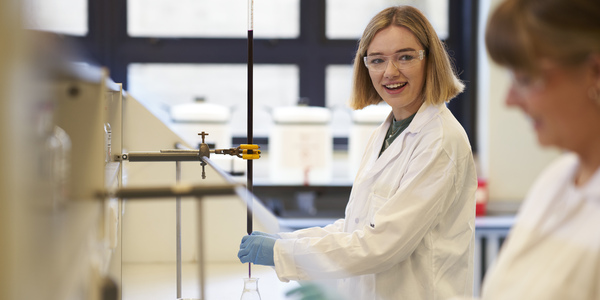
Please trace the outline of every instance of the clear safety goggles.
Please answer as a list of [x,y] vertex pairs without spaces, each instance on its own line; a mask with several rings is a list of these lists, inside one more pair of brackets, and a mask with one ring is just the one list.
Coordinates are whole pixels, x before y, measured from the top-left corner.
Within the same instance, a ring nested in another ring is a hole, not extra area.
[[425,50],[411,50],[409,51],[403,51],[396,53],[392,55],[372,55],[364,56],[364,64],[370,71],[375,72],[382,72],[386,70],[389,62],[391,61],[393,65],[400,70],[405,69],[411,66],[420,61],[424,58],[425,54]]
[[519,72],[512,70],[509,71],[512,83],[512,87],[520,96],[525,97],[529,97],[532,93],[536,93],[545,88],[545,81],[542,75],[535,75],[524,72]]

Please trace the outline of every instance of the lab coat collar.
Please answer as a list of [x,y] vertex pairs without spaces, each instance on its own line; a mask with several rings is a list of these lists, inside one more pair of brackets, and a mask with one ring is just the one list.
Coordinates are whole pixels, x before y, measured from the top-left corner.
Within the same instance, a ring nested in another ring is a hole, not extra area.
[[390,113],[385,121],[377,130],[377,136],[370,154],[371,155],[369,165],[373,166],[367,173],[367,178],[386,167],[389,162],[399,155],[405,142],[405,136],[408,134],[418,134],[424,127],[430,121],[444,109],[447,109],[444,104],[440,105],[431,105],[424,103],[420,107],[412,121],[409,125],[378,158],[379,152],[388,128],[392,122],[393,114],[391,111]]
[[[418,110],[415,116],[409,125],[403,132],[410,133],[418,133],[435,115],[439,114],[442,110],[446,108],[444,104],[438,105],[430,105],[426,103],[423,103]],[[382,127],[387,130],[391,124],[394,117],[392,112],[390,112],[385,121],[382,123],[380,128]]]
[[589,197],[598,200],[596,201],[600,201],[600,168],[595,171],[595,172],[589,182],[583,186],[581,190],[583,194],[589,196]]
[[569,186],[580,194],[584,197],[588,199],[594,199],[600,202],[600,169],[597,169],[590,179],[585,185],[581,186],[575,186],[574,182],[576,175],[581,163],[579,156],[575,153],[571,152],[566,153],[558,160],[569,166],[566,167],[567,172],[563,172],[559,175],[562,182],[568,182]]
[[[423,103],[417,112],[411,123],[409,125],[396,139],[390,147],[395,144],[401,147],[403,143],[404,135],[411,133],[419,133],[425,125],[429,122],[444,109],[446,109],[444,105],[430,105],[426,103]],[[384,137],[387,129],[391,124],[393,117],[393,112],[390,112],[386,120],[382,125],[385,130],[382,133]],[[395,141],[399,141],[398,143]]]
[[433,117],[441,112],[445,108],[445,104],[437,105],[432,105],[425,103],[423,103],[417,112],[413,120],[405,130],[407,132],[414,133],[418,133]]

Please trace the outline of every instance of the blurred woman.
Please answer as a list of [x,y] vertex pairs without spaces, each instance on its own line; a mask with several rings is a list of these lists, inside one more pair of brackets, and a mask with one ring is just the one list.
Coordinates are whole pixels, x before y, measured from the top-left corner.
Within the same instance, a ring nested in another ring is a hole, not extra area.
[[413,7],[401,6],[386,9],[375,16],[367,26],[361,39],[354,62],[354,83],[351,104],[354,109],[359,109],[385,101],[392,109],[388,117],[371,136],[354,183],[344,218],[324,228],[310,228],[272,236],[257,232],[243,238],[238,255],[240,261],[274,266],[280,280],[338,279],[338,291],[348,299],[441,299],[472,294],[476,175],[470,146],[465,131],[444,104],[462,91],[463,85],[453,72],[448,55],[433,28],[422,13]]
[[600,299],[600,0],[509,0],[500,4],[491,17],[486,31],[486,45],[493,60],[509,69],[514,78],[505,104],[521,109],[528,117],[541,145],[562,148],[566,153],[544,171],[530,191],[519,212],[516,222],[498,258],[496,265],[486,275],[482,292],[483,299]]

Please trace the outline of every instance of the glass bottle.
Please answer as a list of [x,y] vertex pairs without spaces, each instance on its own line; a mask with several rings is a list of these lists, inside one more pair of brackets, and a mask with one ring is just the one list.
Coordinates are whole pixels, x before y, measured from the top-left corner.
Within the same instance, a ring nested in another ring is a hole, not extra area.
[[112,161],[111,144],[112,134],[111,127],[110,123],[104,123],[105,145],[104,143],[105,151],[105,162],[108,163]]
[[261,299],[260,294],[258,290],[258,278],[244,278],[244,289],[242,294],[240,300],[259,300]]

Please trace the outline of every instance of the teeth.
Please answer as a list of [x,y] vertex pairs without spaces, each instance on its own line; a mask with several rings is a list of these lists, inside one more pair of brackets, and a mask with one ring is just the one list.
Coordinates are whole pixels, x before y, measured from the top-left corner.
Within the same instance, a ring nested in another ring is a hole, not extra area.
[[404,83],[398,83],[384,86],[387,88],[392,89],[394,89],[399,88],[404,86],[405,84],[406,86],[406,82]]

